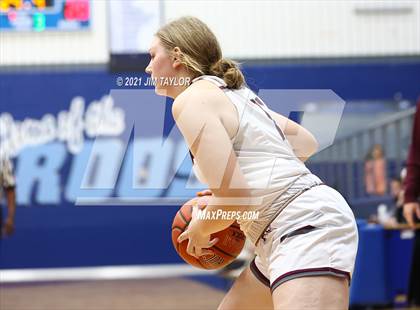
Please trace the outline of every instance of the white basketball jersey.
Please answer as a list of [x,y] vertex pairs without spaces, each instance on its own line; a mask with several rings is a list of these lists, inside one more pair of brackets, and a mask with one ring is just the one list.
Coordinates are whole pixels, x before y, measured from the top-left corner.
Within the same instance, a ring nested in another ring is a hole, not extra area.
[[[279,213],[278,208],[271,208],[280,197],[284,198],[288,197],[287,192],[297,180],[301,179],[298,189],[306,188],[314,183],[321,183],[319,179],[311,173],[304,163],[297,158],[290,144],[282,131],[277,125],[269,113],[269,109],[263,101],[251,90],[247,86],[239,89],[228,89],[223,79],[213,76],[203,75],[192,81],[205,80],[213,83],[223,90],[237,110],[239,119],[239,128],[236,135],[232,139],[233,147],[241,170],[251,189],[252,196],[263,199],[261,203],[253,209],[261,212],[257,221],[239,221],[242,230],[252,239],[258,238],[262,231],[269,223],[274,215]],[[199,180],[206,183],[198,167],[194,163],[194,171]],[[301,178],[303,176],[312,176],[308,178]]]

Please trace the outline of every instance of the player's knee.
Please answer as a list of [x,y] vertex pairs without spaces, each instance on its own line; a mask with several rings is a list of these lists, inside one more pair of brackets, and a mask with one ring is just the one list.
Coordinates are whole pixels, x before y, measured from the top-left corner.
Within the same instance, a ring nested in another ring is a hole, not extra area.
[[317,276],[315,277],[302,277],[288,281],[276,288],[273,292],[274,309],[338,309],[348,309],[348,283],[347,279],[333,276]]

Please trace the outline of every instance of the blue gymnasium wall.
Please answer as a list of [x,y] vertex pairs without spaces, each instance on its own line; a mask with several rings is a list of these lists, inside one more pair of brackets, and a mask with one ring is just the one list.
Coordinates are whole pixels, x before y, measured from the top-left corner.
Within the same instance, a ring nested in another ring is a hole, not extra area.
[[[181,261],[173,249],[170,238],[170,225],[178,207],[170,206],[74,206],[86,164],[83,159],[88,155],[93,140],[85,136],[81,153],[71,153],[66,143],[55,140],[22,149],[14,159],[17,181],[18,206],[16,217],[16,232],[13,237],[1,240],[0,269],[23,268],[176,263]],[[415,100],[420,92],[420,61],[367,64],[274,65],[245,66],[244,70],[249,84],[255,91],[261,88],[296,89],[331,89],[345,100],[372,99],[391,99],[398,91],[407,99]],[[0,72],[0,112],[4,122],[5,113],[9,113],[15,122],[28,118],[40,121],[47,113],[55,117],[61,111],[68,111],[74,97],[82,97],[87,108],[116,88],[116,76],[136,76],[145,78],[144,74],[110,74],[104,70],[91,70],[60,72]],[[178,188],[182,188],[191,165],[187,157],[171,184],[173,191],[157,192],[157,196],[176,194]],[[117,196],[131,178],[121,173],[118,179],[116,187],[101,194]],[[168,133],[173,124],[168,103],[166,110],[164,133]],[[102,156],[115,153],[112,143],[107,146],[105,136]],[[92,173],[94,181],[103,176],[93,168]],[[174,156],[175,149],[163,158],[168,161]],[[123,167],[130,161],[127,152]],[[196,191],[184,192],[192,195]]]

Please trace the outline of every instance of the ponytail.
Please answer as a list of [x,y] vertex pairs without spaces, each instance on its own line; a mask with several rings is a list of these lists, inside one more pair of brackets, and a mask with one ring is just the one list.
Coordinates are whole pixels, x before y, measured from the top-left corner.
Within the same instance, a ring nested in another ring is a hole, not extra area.
[[245,82],[244,77],[239,67],[238,63],[228,59],[222,58],[210,67],[209,73],[223,79],[227,85],[228,88],[235,89],[239,89]]

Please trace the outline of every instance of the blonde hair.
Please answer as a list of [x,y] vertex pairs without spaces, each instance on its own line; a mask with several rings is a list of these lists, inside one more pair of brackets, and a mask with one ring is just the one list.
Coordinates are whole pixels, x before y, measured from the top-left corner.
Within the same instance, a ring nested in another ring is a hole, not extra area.
[[231,60],[223,58],[221,49],[216,37],[206,24],[199,19],[194,17],[187,16],[175,20],[161,27],[156,34],[164,47],[169,53],[173,53],[173,49],[177,47],[181,50],[180,61],[192,73],[194,78],[203,75],[214,75],[223,79],[229,88],[236,89],[240,88],[245,82],[244,77],[237,63]]

